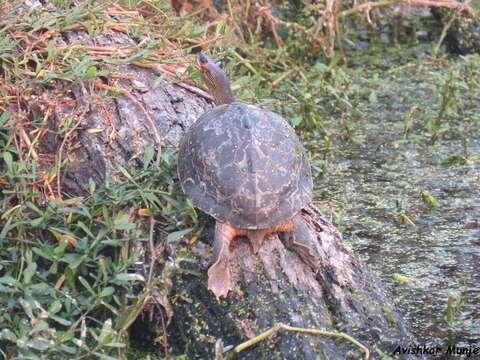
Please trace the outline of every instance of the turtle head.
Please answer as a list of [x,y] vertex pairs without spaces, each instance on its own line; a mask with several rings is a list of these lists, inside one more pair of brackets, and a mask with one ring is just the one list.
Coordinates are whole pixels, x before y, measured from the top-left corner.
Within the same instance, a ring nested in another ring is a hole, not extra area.
[[202,51],[197,55],[197,65],[208,88],[215,100],[215,104],[218,105],[230,103],[235,101],[230,85],[229,79],[221,67],[214,62]]

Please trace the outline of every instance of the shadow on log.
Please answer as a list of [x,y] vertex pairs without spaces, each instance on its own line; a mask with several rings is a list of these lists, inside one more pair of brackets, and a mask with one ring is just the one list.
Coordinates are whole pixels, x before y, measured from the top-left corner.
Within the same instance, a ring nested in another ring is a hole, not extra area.
[[[379,354],[376,348],[391,354],[393,347],[410,342],[410,337],[375,277],[343,242],[341,236],[329,221],[324,218],[314,206],[309,206],[302,214],[318,238],[317,251],[320,256],[320,265],[315,269],[303,262],[297,253],[290,248],[289,239],[280,239],[276,234],[267,238],[258,254],[254,255],[247,241],[238,238],[232,246],[233,260],[230,265],[235,284],[234,290],[225,301],[217,302],[207,288],[207,270],[211,258],[212,222],[205,217],[207,224],[203,239],[190,250],[199,261],[190,264],[193,275],[177,276],[170,298],[175,297],[172,320],[168,327],[168,347],[172,353],[187,354],[189,359],[199,358],[210,359],[215,357],[215,342],[221,338],[226,346],[240,344],[279,322],[302,328],[320,328],[349,334],[367,346],[375,359]],[[100,97],[100,92],[80,86],[73,89],[74,99],[83,103],[86,110],[86,122],[72,134],[78,146],[69,156],[69,163],[62,179],[62,191],[77,194],[85,193],[90,177],[100,184],[116,170],[116,164],[124,165],[135,158],[140,166],[144,147],[154,143],[154,135],[156,131],[165,146],[174,147],[195,119],[211,106],[206,99],[157,76],[153,71],[120,64],[114,86],[124,89],[132,96]],[[282,333],[240,353],[240,359],[302,359],[362,357],[362,352],[350,343],[330,337],[305,335],[297,333]],[[94,39],[97,45],[128,44],[132,41],[124,35],[110,31]],[[64,37],[65,45],[93,45],[92,39],[82,32],[70,32]],[[131,329],[131,337],[149,339],[147,330],[156,327],[139,320]],[[62,145],[62,139],[51,139],[43,144],[43,148],[51,153],[58,152]],[[138,105],[142,106],[153,120],[156,130],[152,130]],[[60,106],[56,110],[58,119],[64,117],[70,109]]]

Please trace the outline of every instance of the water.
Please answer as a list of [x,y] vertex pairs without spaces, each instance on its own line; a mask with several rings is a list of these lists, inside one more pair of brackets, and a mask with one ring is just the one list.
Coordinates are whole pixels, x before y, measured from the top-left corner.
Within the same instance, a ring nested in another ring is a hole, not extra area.
[[[399,65],[382,64],[365,70],[359,67],[348,70],[365,92],[375,91],[376,101],[361,100],[362,116],[351,123],[355,130],[352,141],[336,140],[329,156],[329,164],[326,176],[315,183],[324,194],[320,203],[324,209],[333,208],[336,215],[333,220],[343,228],[345,238],[386,284],[397,305],[421,344],[440,345],[448,339],[458,345],[480,345],[480,160],[479,118],[474,115],[469,143],[469,162],[450,167],[443,166],[441,161],[454,154],[463,154],[463,123],[457,119],[448,124],[446,136],[432,145],[429,131],[423,126],[428,115],[438,113],[440,97],[432,95],[431,87],[439,80],[434,73],[449,71],[459,66],[455,61],[440,65],[419,61],[398,71],[387,71]],[[415,105],[421,110],[414,113],[411,131],[407,139],[403,139],[405,118]],[[446,319],[447,300],[450,293],[453,297],[454,313],[452,322],[448,325]],[[411,280],[410,284],[402,284],[392,278],[392,274],[401,274]],[[436,207],[425,201],[422,192],[432,195],[437,201]],[[480,115],[480,97],[474,96],[473,112]],[[341,133],[341,126],[338,122],[327,124]],[[312,153],[321,152],[320,148],[313,146]]]

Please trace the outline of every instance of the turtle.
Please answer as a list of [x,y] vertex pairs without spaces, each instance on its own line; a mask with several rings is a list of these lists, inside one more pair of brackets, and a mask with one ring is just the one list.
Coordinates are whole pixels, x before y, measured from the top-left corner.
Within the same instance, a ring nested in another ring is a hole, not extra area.
[[249,239],[254,253],[258,252],[265,237],[269,234],[283,232],[293,235],[296,245],[308,252],[309,245],[313,240],[308,225],[299,213],[312,199],[313,184],[310,164],[305,150],[294,131],[285,119],[276,113],[235,100],[228,78],[222,68],[201,51],[197,57],[197,66],[214,100],[215,107],[201,115],[188,130],[181,143],[178,155],[178,175],[183,190],[194,206],[216,219],[214,234],[214,260],[208,271],[208,287],[218,299],[224,298],[233,287],[229,267],[230,245],[236,236],[245,236]]

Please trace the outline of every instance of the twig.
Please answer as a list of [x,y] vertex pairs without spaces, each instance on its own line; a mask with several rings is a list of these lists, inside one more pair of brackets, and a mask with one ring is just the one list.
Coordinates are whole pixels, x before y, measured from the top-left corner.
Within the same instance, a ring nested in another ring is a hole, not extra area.
[[[136,298],[140,300],[134,306],[138,306],[135,310],[134,314],[135,315],[130,317],[130,318],[120,330],[120,332],[125,332],[133,323],[138,317],[143,310],[147,303],[151,290],[150,288],[146,288],[145,292],[141,295]],[[140,306],[138,304],[141,302]]]
[[295,70],[296,69],[291,69],[285,72],[280,76],[276,79],[271,82],[271,86],[274,87],[277,85],[286,78],[292,74]]
[[112,4],[112,6],[108,8],[107,9],[107,13],[110,15],[124,15],[124,16],[133,18],[138,19],[139,17],[139,12],[137,11],[131,11],[125,9],[119,5],[117,4]]
[[290,28],[294,30],[302,33],[316,43],[322,48],[324,47],[324,39],[320,36],[317,34],[312,33],[312,28],[308,29],[307,29],[295,22],[291,22],[283,20],[284,19],[277,18],[272,15],[272,19],[275,23],[276,24],[280,24],[290,29]]
[[400,71],[402,71],[408,68],[413,67],[429,65],[434,65],[442,61],[440,60],[430,60],[426,61],[422,61],[421,63],[411,63],[411,62],[391,69],[386,72],[387,74],[394,73]]
[[152,217],[150,217],[150,223],[149,238],[150,256],[151,258],[150,263],[150,267],[147,282],[147,287],[150,287],[153,274],[153,271],[156,260],[156,253],[153,238],[155,219]]
[[[137,61],[133,61],[132,65],[153,70],[156,74],[166,74],[172,77],[176,78],[176,74],[175,74],[168,70],[158,64],[153,64],[145,63]],[[183,88],[187,90],[208,100],[213,101],[213,97],[205,91],[195,86],[188,84],[184,82],[173,82],[173,84]]]
[[263,76],[262,77],[249,61],[244,58],[234,50],[232,50],[233,55],[235,55],[247,68],[255,74],[259,76],[263,80],[265,80]]
[[[106,21],[108,22],[103,23],[102,26],[119,32],[126,32],[128,29],[141,27],[139,23],[132,23],[134,22],[125,23]],[[78,30],[82,30],[86,29],[86,25],[85,25],[81,23],[76,23],[63,27],[62,30],[63,31]]]
[[57,193],[58,197],[61,201],[62,198],[61,193],[61,185],[60,176],[62,159],[63,153],[63,149],[66,143],[70,136],[77,128],[81,123],[83,118],[83,116],[86,112],[88,108],[86,108],[81,115],[78,120],[76,124],[66,133],[60,146],[57,155],[56,163],[56,167],[57,175],[56,173],[57,180],[56,178],[57,184]]
[[[337,9],[335,0],[327,0],[325,9],[322,16],[321,21],[317,22],[319,26],[323,22],[326,29],[327,36],[326,37],[327,41],[326,48],[327,57],[330,59],[333,59],[336,34],[335,19],[337,18],[337,14],[336,9]],[[319,29],[322,27],[318,27],[318,31]]]
[[162,340],[162,344],[164,348],[164,352],[166,357],[168,358],[169,357],[168,350],[168,342],[167,331],[165,321],[163,314],[163,312],[160,312],[162,326],[163,332]]
[[173,84],[183,88],[210,101],[214,101],[213,97],[205,91],[201,89],[191,85],[187,84],[183,82],[174,82]]
[[188,47],[183,48],[183,51],[186,52],[191,49],[197,47],[203,47],[211,43],[217,43],[224,37],[220,35],[204,40],[200,41],[196,39],[191,39],[189,38],[181,39],[185,42],[191,43],[192,45]]
[[[47,130],[44,128],[40,128],[37,135],[35,137],[32,142],[33,149],[39,140],[41,136],[42,137]],[[49,118],[53,111],[54,110],[50,107],[48,107],[43,117],[43,119],[42,124],[46,124]]]
[[257,2],[255,5],[256,9],[257,7],[258,15],[265,19],[268,23],[269,25],[277,46],[279,48],[283,45],[283,41],[276,31],[276,19],[271,13],[270,9],[266,6],[260,6]]
[[168,75],[172,77],[176,77],[176,74],[170,70],[165,68],[163,65],[159,64],[146,63],[138,61],[132,61],[132,63],[131,64],[142,68],[151,69],[158,73],[163,73]]
[[232,350],[235,355],[246,349],[264,340],[280,331],[286,331],[303,333],[313,335],[318,335],[322,336],[333,337],[346,340],[361,349],[364,354],[364,359],[368,360],[370,353],[368,348],[352,337],[342,332],[337,332],[329,331],[322,329],[305,328],[293,327],[282,323],[278,323],[274,325],[274,326],[253,338],[237,346]]
[[455,20],[457,18],[458,12],[454,12],[452,16],[447,23],[445,23],[438,41],[434,48],[432,52],[433,57],[436,57],[440,48],[440,47],[444,40],[446,36],[448,31]]
[[26,144],[28,148],[29,152],[32,156],[34,160],[38,160],[38,155],[36,151],[32,145],[32,143],[29,138],[22,125],[20,125],[19,128],[20,134],[23,140]]

